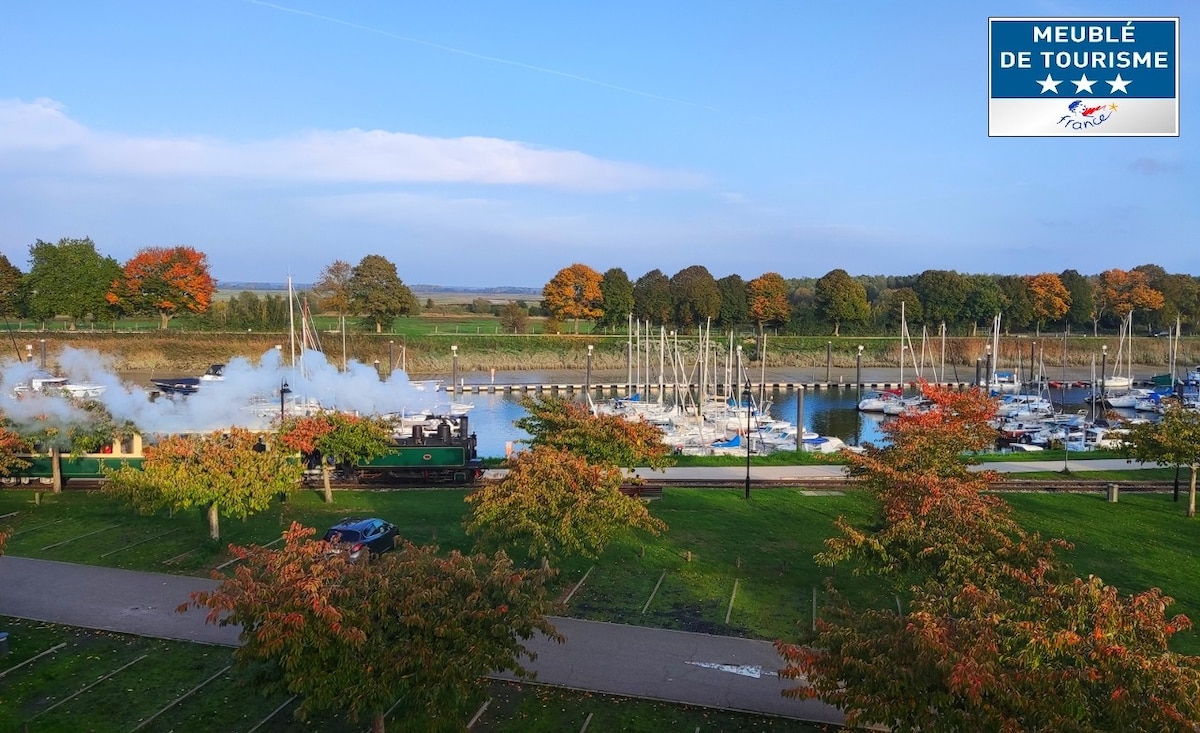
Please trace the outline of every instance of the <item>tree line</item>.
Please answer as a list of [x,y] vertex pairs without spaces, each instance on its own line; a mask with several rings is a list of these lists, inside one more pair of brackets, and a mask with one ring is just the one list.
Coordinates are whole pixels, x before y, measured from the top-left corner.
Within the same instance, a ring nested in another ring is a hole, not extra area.
[[819,278],[789,278],[770,272],[747,281],[736,274],[717,279],[703,266],[692,265],[669,277],[656,268],[633,281],[621,267],[601,273],[578,262],[560,270],[543,288],[543,306],[551,316],[570,322],[591,321],[600,329],[622,329],[630,318],[685,330],[710,323],[725,330],[754,325],[760,332],[767,326],[796,335],[828,335],[889,333],[900,327],[902,319],[911,325],[946,328],[948,333],[971,334],[1000,314],[1005,331],[1113,329],[1132,312],[1137,326],[1150,332],[1168,329],[1178,320],[1192,326],[1200,320],[1200,277],[1169,273],[1157,265],[1140,265],[1131,270],[1109,269],[1095,275],[1083,275],[1075,270],[1031,275],[966,274],[951,270],[926,270],[918,274],[901,276],[853,275],[838,267]]
[[[913,275],[852,275],[839,267],[818,278],[786,278],[772,271],[747,280],[737,273],[717,279],[702,265],[691,265],[670,276],[656,268],[633,280],[620,266],[601,272],[578,262],[562,269],[543,287],[541,305],[511,302],[499,307],[477,298],[468,310],[497,316],[505,332],[526,332],[532,316],[546,316],[546,333],[586,321],[599,331],[623,332],[634,319],[686,331],[711,323],[721,329],[768,328],[794,335],[861,335],[894,333],[902,322],[954,334],[972,334],[1000,313],[1005,331],[1111,331],[1131,313],[1137,329],[1152,333],[1167,330],[1178,321],[1193,328],[1200,319],[1200,277],[1170,272],[1153,263],[1086,276],[1075,270],[1019,275],[972,274],[932,269]],[[155,317],[163,329],[177,316],[187,319],[191,327],[217,330],[278,329],[287,327],[291,306],[285,297],[243,292],[227,300],[215,300],[216,285],[204,252],[185,246],[143,248],[123,264],[99,252],[90,238],[64,238],[55,243],[38,240],[29,247],[29,270],[25,273],[0,253],[0,315],[44,321],[65,316],[74,325],[137,317]],[[325,266],[304,302],[319,312],[358,319],[361,327],[382,333],[396,318],[420,314],[421,305],[389,259],[372,253],[354,265],[339,259]]]

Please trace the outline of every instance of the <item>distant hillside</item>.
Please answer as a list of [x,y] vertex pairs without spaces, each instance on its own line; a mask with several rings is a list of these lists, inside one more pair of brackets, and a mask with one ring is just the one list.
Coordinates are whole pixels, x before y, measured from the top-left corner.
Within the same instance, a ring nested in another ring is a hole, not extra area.
[[[433,285],[423,284],[409,285],[414,294],[458,293],[489,294],[527,295],[540,296],[542,291],[538,288],[511,286],[477,287]],[[287,291],[287,283],[277,283],[242,281],[218,281],[217,286],[218,290],[231,291]],[[313,283],[293,283],[292,288],[297,291],[307,290],[313,287]]]

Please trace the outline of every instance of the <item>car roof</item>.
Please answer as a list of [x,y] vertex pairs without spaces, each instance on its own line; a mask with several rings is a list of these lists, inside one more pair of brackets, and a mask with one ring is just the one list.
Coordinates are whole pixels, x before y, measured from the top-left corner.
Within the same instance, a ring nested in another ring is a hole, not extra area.
[[362,518],[356,519],[350,518],[346,518],[331,527],[331,530],[356,530],[361,531],[376,522],[384,522],[386,521],[378,518]]

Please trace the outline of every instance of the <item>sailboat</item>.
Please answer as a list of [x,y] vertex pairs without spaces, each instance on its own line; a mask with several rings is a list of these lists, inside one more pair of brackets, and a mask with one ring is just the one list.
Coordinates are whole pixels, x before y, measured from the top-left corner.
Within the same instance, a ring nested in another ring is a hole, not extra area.
[[[987,376],[987,390],[993,394],[1016,394],[1022,391],[1022,382],[1018,375],[1010,371],[1000,371],[993,368],[992,373]],[[1001,313],[994,316],[992,334],[991,352],[998,364],[999,358],[999,341],[1001,322]]]

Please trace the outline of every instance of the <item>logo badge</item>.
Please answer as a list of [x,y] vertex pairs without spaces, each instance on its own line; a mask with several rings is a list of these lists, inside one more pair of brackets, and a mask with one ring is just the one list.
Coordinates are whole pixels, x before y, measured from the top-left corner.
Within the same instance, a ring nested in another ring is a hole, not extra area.
[[989,136],[1179,136],[1178,18],[989,18]]

